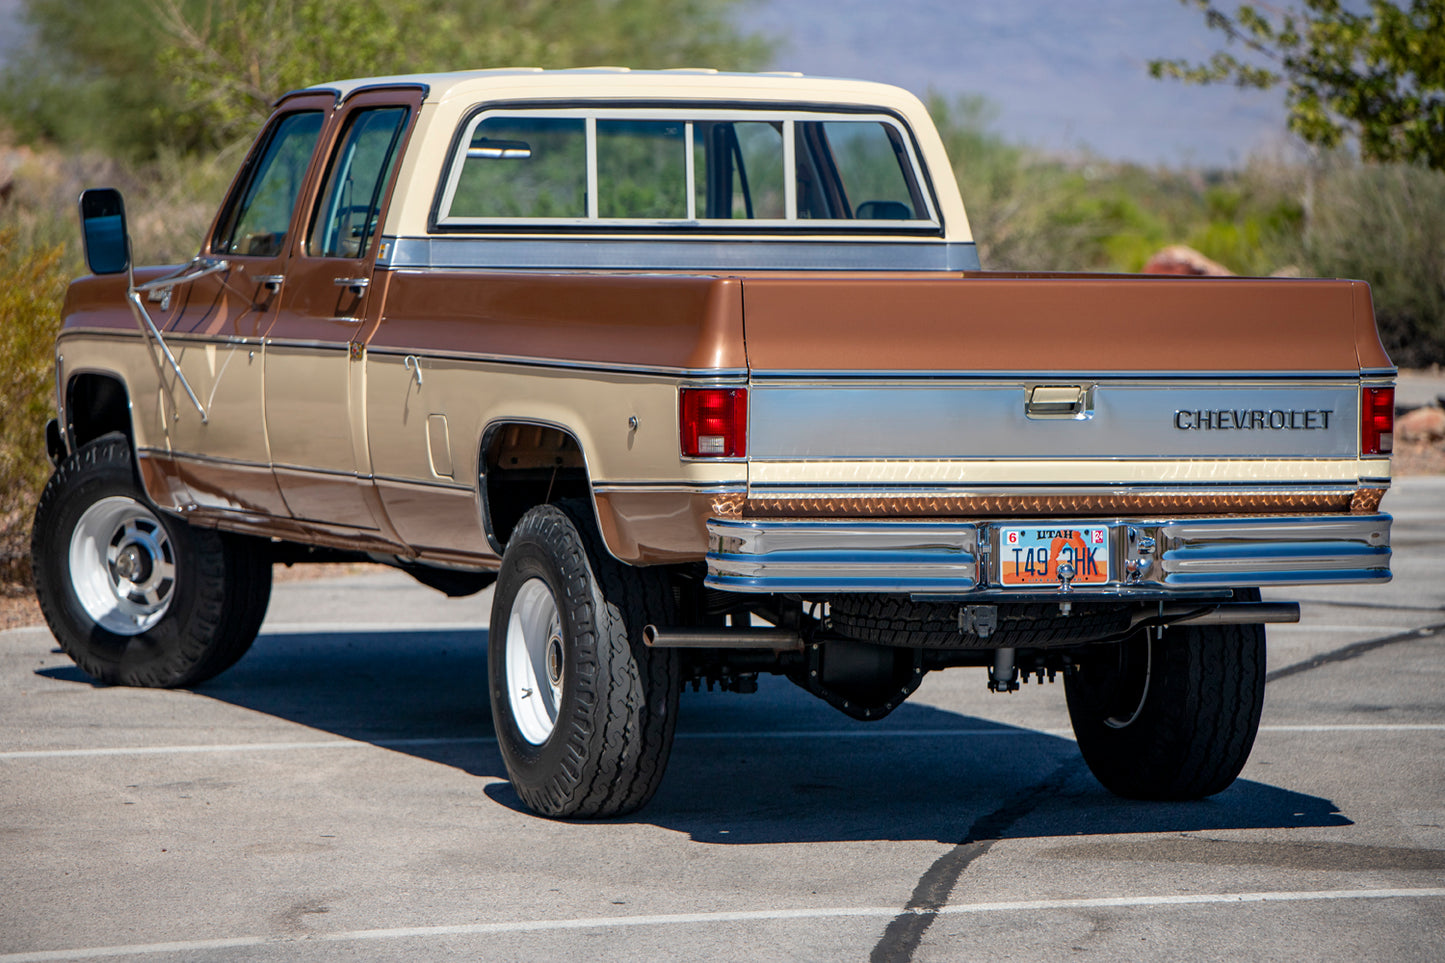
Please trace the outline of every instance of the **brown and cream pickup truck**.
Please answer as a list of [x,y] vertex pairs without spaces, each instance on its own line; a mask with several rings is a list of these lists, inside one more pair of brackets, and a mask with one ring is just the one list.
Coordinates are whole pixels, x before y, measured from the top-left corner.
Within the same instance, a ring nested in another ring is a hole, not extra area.
[[89,275],[70,286],[56,353],[59,416],[47,433],[55,471],[35,515],[33,561],[41,606],[62,648],[95,679],[129,685],[190,686],[218,674],[243,655],[263,622],[275,563],[367,559],[391,564],[449,595],[496,587],[487,646],[491,709],[502,754],[519,797],[546,816],[609,816],[643,806],[661,783],[685,686],[753,692],[760,674],[780,674],[860,721],[886,717],[935,669],[979,666],[996,692],[1060,675],[1081,754],[1105,787],[1128,798],[1193,799],[1224,790],[1244,766],[1259,723],[1265,680],[1265,623],[1298,619],[1298,605],[1260,599],[1260,587],[1388,581],[1390,517],[1377,510],[1390,478],[1394,370],[1377,336],[1367,285],[1347,280],[1197,279],[982,272],[948,158],[919,100],[890,86],[787,75],[597,70],[502,70],[337,82],[285,94],[244,162],[194,260],[180,267],[134,268],[119,193],[99,188],[81,197]]

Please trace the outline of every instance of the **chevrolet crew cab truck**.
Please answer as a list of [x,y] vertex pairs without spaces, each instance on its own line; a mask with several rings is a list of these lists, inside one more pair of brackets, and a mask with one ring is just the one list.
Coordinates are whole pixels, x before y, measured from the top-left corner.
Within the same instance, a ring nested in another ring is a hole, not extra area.
[[194,686],[234,664],[258,634],[278,561],[373,559],[453,596],[495,585],[486,661],[495,732],[515,791],[535,812],[556,817],[614,816],[643,806],[660,786],[685,686],[752,692],[760,674],[780,674],[859,721],[885,718],[934,670],[978,666],[996,691],[1060,675],[1081,754],[1105,787],[1128,798],[1191,799],[1222,791],[1242,770],[1257,730],[1265,684],[1265,623],[1297,620],[1298,605],[1260,599],[1260,587],[1388,581],[1390,517],[1378,511],[1390,477],[1394,369],[1379,343],[1366,284],[1345,280],[1191,279],[982,272],[945,149],[918,99],[891,86],[788,75],[510,69],[329,83],[284,95],[243,163],[193,261],[177,267],[133,267],[120,195],[100,188],[80,200],[90,274],[70,286],[56,350],[58,417],[47,434],[55,471],[35,514],[33,557],[38,597],[57,640],[82,669],[105,683]]

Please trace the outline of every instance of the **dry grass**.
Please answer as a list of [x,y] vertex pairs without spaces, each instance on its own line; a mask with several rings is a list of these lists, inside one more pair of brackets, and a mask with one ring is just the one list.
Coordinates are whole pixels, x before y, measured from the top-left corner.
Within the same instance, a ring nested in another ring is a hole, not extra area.
[[4,586],[29,584],[28,558],[30,521],[38,495],[50,473],[45,455],[44,424],[53,414],[53,343],[59,325],[60,303],[66,281],[62,248],[54,244],[28,248],[20,243],[17,229],[0,229],[0,396],[4,407],[0,414],[0,592]]
[[44,621],[38,604],[32,594],[18,595],[0,594],[0,630],[44,625]]
[[1392,457],[1392,471],[1397,476],[1420,475],[1445,475],[1445,442],[1430,443],[1426,442],[1409,444],[1400,443]]

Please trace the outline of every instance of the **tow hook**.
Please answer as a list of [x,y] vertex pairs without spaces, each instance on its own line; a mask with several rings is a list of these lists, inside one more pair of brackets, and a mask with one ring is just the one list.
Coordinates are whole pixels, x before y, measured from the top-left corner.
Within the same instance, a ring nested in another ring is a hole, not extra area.
[[[1067,595],[1072,592],[1071,584],[1076,575],[1076,570],[1072,564],[1065,562],[1058,567],[1057,571],[1061,594]],[[1072,611],[1072,601],[1065,600],[1059,603],[1059,612],[1061,616],[1069,616]]]

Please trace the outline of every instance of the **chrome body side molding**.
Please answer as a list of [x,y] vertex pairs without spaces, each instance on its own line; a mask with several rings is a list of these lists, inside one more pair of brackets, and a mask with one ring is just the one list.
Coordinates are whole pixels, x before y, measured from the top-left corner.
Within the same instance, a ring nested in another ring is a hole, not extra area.
[[981,266],[974,243],[921,240],[884,241],[842,236],[835,239],[797,239],[750,236],[705,238],[625,238],[576,235],[548,237],[524,236],[460,236],[383,238],[377,268],[398,269],[576,270],[688,271],[706,274],[740,270],[773,271],[810,270],[976,272]]

